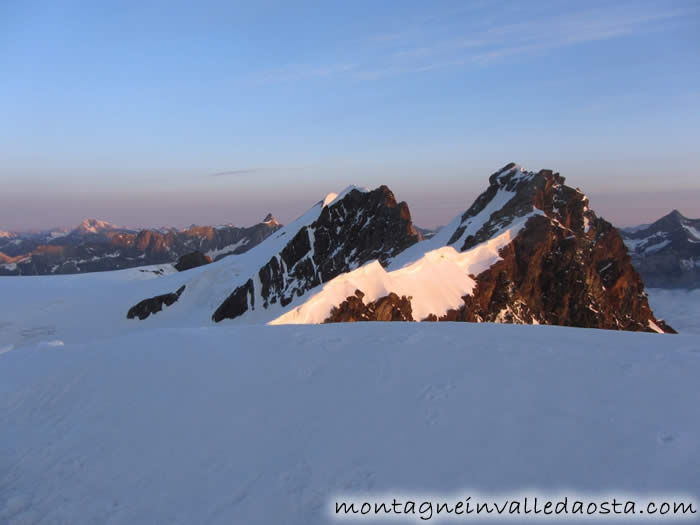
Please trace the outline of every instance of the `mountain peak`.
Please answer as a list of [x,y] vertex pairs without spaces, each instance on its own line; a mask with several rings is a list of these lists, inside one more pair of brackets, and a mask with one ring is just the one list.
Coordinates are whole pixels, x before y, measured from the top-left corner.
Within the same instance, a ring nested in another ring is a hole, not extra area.
[[210,316],[214,322],[241,318],[275,324],[390,320],[496,322],[546,324],[659,332],[672,330],[652,314],[640,279],[616,229],[588,208],[588,199],[579,189],[563,185],[563,177],[551,170],[528,171],[512,162],[491,176],[489,186],[467,210],[430,239],[422,242],[405,202],[399,202],[385,185],[368,192],[351,187],[337,195],[330,195],[245,255],[215,269],[236,267],[235,276],[220,289],[219,279],[206,279],[218,288],[187,286],[188,304],[212,304],[211,297],[219,304]]
[[673,209],[668,215],[668,217],[672,218],[675,220],[682,221],[686,219],[686,218],[681,212],[676,209]]
[[339,194],[332,192],[326,195],[322,202],[322,207],[327,207],[338,201],[342,200],[345,196],[354,191],[365,193],[370,192],[367,188],[355,186],[356,185],[349,185],[342,191]]
[[[552,170],[526,171],[513,162],[490,176],[488,187],[468,210],[427,241],[410,245],[384,265],[379,262],[359,266],[329,281],[305,302],[289,310],[271,323],[358,321],[454,321],[553,324],[659,332],[672,330],[653,316],[643,291],[643,284],[631,265],[623,243],[613,226],[590,211],[587,197],[578,189],[563,184],[564,178]],[[394,201],[388,188],[382,187],[374,191],[388,209]],[[361,222],[381,222],[355,213]]]
[[499,185],[505,181],[514,174],[519,171],[523,171],[521,167],[517,164],[511,161],[499,170],[492,174],[489,178],[489,183],[492,185]]
[[273,213],[268,213],[263,220],[263,224],[264,223],[272,225],[278,225],[280,224],[277,220],[272,214]]
[[108,222],[94,218],[85,218],[73,231],[84,234],[91,233],[93,234],[111,230],[118,229],[118,226]]
[[668,288],[696,287],[700,276],[700,219],[692,219],[685,217],[679,210],[675,209],[652,223],[624,230],[621,233],[637,269],[643,277],[646,284],[651,287]]
[[[509,163],[489,177],[489,186],[461,217],[459,226],[455,229],[447,244],[454,245],[459,251],[464,251],[490,238],[498,232],[505,230],[515,223],[520,223],[534,214],[545,215],[569,228],[575,227],[588,231],[589,219],[586,215],[588,200],[579,190],[566,186],[564,177],[550,169],[543,169],[537,172],[528,171],[514,163]],[[562,218],[560,211],[575,203],[581,204],[581,214],[576,216],[576,224],[570,224]]]
[[523,168],[518,164],[511,162],[491,175],[489,179],[490,186],[494,186],[505,189],[509,191],[517,191],[525,186],[540,183],[551,180],[555,184],[564,184],[565,178],[558,173],[550,169],[542,169],[537,172],[529,171]]
[[667,232],[678,231],[682,231],[688,233],[695,234],[694,229],[697,228],[698,219],[690,219],[674,208],[671,212],[656,221],[645,228],[640,228],[635,232],[654,232],[663,231]]
[[214,321],[237,318],[249,311],[270,309],[274,311],[289,304],[313,288],[330,281],[341,274],[354,270],[372,261],[384,266],[394,257],[421,238],[413,226],[406,202],[397,203],[393,194],[385,185],[371,191],[351,186],[338,194],[330,194],[295,222],[287,226],[259,249],[249,273],[241,273],[238,278],[238,285],[212,315]]

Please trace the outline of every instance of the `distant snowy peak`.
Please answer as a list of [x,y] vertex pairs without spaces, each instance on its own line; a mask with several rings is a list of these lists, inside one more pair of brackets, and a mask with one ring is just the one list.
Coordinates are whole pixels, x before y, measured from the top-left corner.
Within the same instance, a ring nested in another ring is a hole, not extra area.
[[11,239],[16,237],[16,233],[15,235],[13,232],[5,231],[0,231],[0,239]]
[[688,249],[693,250],[694,245],[700,244],[700,219],[688,219],[677,210],[673,211],[651,224],[621,231],[627,245],[631,252],[639,257],[648,254],[657,252],[668,247],[668,251]]
[[688,219],[677,210],[673,211],[651,224],[622,230],[620,232],[632,256],[633,262],[643,276],[648,286],[664,288],[694,288],[700,286],[700,219]]
[[680,212],[674,209],[670,213],[651,224],[624,230],[626,237],[632,239],[641,239],[660,234],[665,234],[668,236],[679,232],[679,239],[684,238],[689,242],[694,243],[700,242],[700,219],[691,219],[686,217]]
[[95,234],[122,229],[122,228],[106,221],[93,218],[86,218],[75,228],[73,229],[71,233],[84,235],[87,234]]

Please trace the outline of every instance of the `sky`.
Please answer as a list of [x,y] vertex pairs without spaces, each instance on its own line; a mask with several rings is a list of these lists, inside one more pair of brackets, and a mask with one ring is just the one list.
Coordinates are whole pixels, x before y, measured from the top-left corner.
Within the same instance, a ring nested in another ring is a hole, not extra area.
[[652,221],[675,208],[690,217],[700,217],[700,1],[466,1],[239,2],[119,1],[91,2],[3,0],[0,4],[0,231],[75,225],[88,216],[132,227],[259,222],[269,212],[288,223],[326,195],[352,184],[373,188],[385,183],[408,204],[417,225],[434,228],[465,210],[488,184],[488,176],[512,160],[531,171],[549,167],[590,196],[592,209],[621,227]]

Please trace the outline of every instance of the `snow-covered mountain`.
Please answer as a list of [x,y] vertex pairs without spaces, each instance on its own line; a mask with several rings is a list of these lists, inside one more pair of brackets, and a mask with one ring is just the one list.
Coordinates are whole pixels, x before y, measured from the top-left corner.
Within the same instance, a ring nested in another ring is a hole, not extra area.
[[164,309],[185,310],[206,301],[215,305],[210,314],[214,321],[269,322],[273,324],[376,320],[497,322],[564,325],[642,331],[672,331],[665,323],[655,318],[648,304],[643,283],[632,266],[627,251],[616,229],[589,209],[586,195],[566,185],[564,178],[548,169],[531,173],[512,163],[490,176],[487,188],[464,213],[427,240],[421,240],[405,203],[398,203],[385,185],[373,191],[350,188],[315,205],[307,213],[246,254],[211,268],[205,285],[200,274],[189,281],[183,279],[165,293],[144,299],[133,311],[157,313]]
[[68,234],[71,235],[80,236],[100,234],[117,230],[123,230],[125,229],[108,222],[93,218],[86,218],[73,230]]
[[[700,407],[698,335],[615,332],[555,326],[511,326],[488,323],[372,323],[266,326],[262,323],[425,318],[571,325],[655,331],[644,291],[617,231],[591,211],[585,196],[550,171],[528,172],[512,165],[492,175],[483,196],[430,239],[420,241],[405,203],[398,203],[387,187],[370,191],[353,188],[328,197],[248,251],[179,273],[169,264],[116,271],[0,279],[0,524],[30,523],[231,524],[335,524],[334,503],[349,498],[425,497],[432,502],[501,497],[526,491],[572,499],[616,496],[641,502],[655,497],[694,504],[700,491]],[[671,316],[680,311],[676,294],[652,299]],[[683,326],[693,327],[687,305],[697,309],[697,294],[684,293]],[[147,315],[124,315],[138,304]],[[224,306],[221,321],[211,319]],[[405,522],[423,521],[416,513]]]
[[135,230],[120,227],[99,219],[86,219],[74,229],[67,231],[54,230],[46,232],[0,236],[0,275],[35,275],[80,273],[112,270],[170,262],[175,263],[182,257],[193,252],[200,252],[213,261],[234,253],[243,253],[266,238],[282,226],[269,213],[264,221],[250,227],[220,226],[194,226],[181,230],[170,228]]
[[691,219],[684,217],[677,209],[651,224],[619,230],[629,250],[634,265],[642,276],[646,285],[650,287],[667,288],[700,288],[700,219]]
[[393,194],[385,185],[373,191],[350,187],[338,195],[331,195],[315,206],[300,220],[276,234],[255,253],[261,264],[252,264],[250,273],[241,273],[237,280],[242,281],[212,315],[215,321],[238,317],[250,310],[262,310],[278,305],[284,307],[313,288],[373,260],[385,265],[403,250],[421,239],[420,234],[414,229],[406,202],[397,203]]

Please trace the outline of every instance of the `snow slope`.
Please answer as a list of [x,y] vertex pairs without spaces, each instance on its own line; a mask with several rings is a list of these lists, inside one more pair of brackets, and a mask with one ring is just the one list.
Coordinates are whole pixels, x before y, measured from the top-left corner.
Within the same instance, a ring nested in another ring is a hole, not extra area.
[[[326,204],[339,197],[331,193],[325,200],[318,202],[294,222],[280,229],[249,251],[239,255],[230,256],[208,265],[173,274],[170,265],[134,268],[126,270],[80,275],[0,277],[0,351],[39,341],[60,340],[67,342],[83,342],[131,332],[138,332],[155,328],[210,325],[212,313],[229,294],[281,250],[298,230],[316,220]],[[179,301],[143,322],[126,319],[126,311],[142,299],[176,291],[184,284],[186,288]],[[274,305],[267,310],[258,311],[246,316],[245,323],[265,323],[283,312],[279,306]],[[151,272],[167,267],[163,275]],[[340,197],[355,188],[349,187]]]
[[134,330],[142,330],[146,327],[126,321],[126,310],[141,299],[144,293],[163,293],[175,283],[180,282],[185,274],[176,272],[171,264],[164,264],[107,272],[53,276],[0,276],[0,352],[30,344],[58,340],[69,342],[88,341],[97,338],[111,337]]
[[124,229],[109,222],[93,218],[85,218],[72,232],[83,234],[95,234],[111,230]]
[[698,338],[553,327],[447,323],[366,323],[343,325],[286,327],[214,325],[205,328],[159,329],[62,346],[35,343],[0,354],[0,523],[141,524],[313,524],[330,522],[327,508],[335,495],[393,491],[450,494],[460,489],[500,492],[522,489],[700,494],[700,347]]

